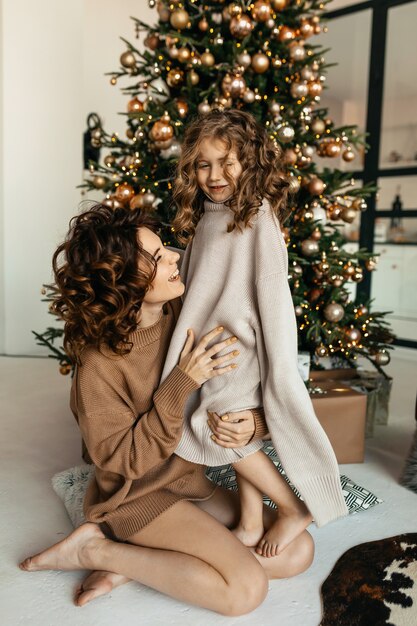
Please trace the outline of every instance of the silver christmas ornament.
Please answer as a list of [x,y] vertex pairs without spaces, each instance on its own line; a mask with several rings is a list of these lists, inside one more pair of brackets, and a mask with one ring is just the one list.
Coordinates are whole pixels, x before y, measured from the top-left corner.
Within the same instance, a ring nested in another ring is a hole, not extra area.
[[343,307],[337,303],[330,303],[324,308],[323,312],[325,317],[327,321],[335,323],[340,321],[343,317],[345,312]]

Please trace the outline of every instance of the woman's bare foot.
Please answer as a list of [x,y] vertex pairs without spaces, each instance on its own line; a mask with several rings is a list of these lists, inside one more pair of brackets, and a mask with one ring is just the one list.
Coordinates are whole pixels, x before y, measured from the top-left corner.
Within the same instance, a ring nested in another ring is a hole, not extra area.
[[117,587],[122,585],[130,581],[130,579],[122,575],[107,571],[93,571],[88,575],[76,590],[75,594],[74,601],[77,606],[83,606],[92,600],[108,593]]
[[262,538],[264,534],[264,530],[263,526],[246,526],[239,522],[238,526],[231,531],[241,542],[244,545],[248,547],[255,547],[259,542]]
[[34,556],[26,558],[19,566],[23,571],[52,570],[64,570],[93,569],[94,567],[89,562],[88,554],[90,550],[95,550],[101,547],[103,541],[107,541],[104,535],[98,526],[92,523],[85,523],[74,531],[65,539],[40,553]]
[[272,557],[279,554],[299,535],[303,532],[312,521],[312,515],[301,501],[301,505],[295,509],[281,510],[280,509],[277,520],[265,534],[259,542],[256,548],[257,554],[267,557]]

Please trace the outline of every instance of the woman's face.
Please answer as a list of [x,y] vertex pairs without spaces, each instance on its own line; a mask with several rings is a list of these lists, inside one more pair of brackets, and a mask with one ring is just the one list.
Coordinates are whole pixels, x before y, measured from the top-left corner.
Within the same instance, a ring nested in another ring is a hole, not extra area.
[[[215,202],[224,202],[232,195],[242,172],[242,167],[238,159],[236,151],[233,149],[228,152],[226,144],[219,139],[207,138],[201,142],[199,154],[197,161],[197,181],[199,186],[206,195]],[[225,177],[226,170],[228,175],[234,181],[234,189]]]
[[150,289],[146,293],[143,302],[152,305],[163,304],[182,295],[184,291],[185,287],[180,278],[177,263],[180,258],[180,255],[164,246],[160,238],[148,228],[144,227],[138,229],[138,238],[144,250],[154,257],[156,264],[156,273]]

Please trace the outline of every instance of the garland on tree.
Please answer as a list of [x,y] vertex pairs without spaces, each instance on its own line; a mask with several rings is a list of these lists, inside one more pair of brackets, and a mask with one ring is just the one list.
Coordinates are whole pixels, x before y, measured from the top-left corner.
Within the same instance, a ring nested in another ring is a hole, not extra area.
[[[217,0],[149,0],[150,7],[156,6],[159,19],[153,28],[133,17],[137,37],[144,33],[144,51],[123,38],[126,48],[120,58],[120,69],[109,73],[112,86],[127,78],[121,92],[127,95],[126,138],[107,133],[99,120],[91,133],[91,146],[108,151],[102,162],[89,161],[89,175],[81,186],[85,190],[99,189],[103,191],[102,203],[113,208],[122,207],[139,208],[154,213],[163,224],[161,235],[165,245],[177,245],[170,225],[175,212],[171,198],[173,177],[185,124],[197,114],[205,114],[213,108],[238,108],[252,113],[268,130],[272,139],[282,147],[291,191],[291,215],[284,228],[289,254],[289,277],[298,324],[300,349],[310,352],[315,366],[320,367],[320,358],[332,356],[334,363],[352,366],[359,356],[367,358],[381,372],[390,359],[389,350],[394,337],[382,312],[371,312],[371,302],[354,303],[351,299],[349,284],[361,282],[365,271],[375,270],[376,257],[363,249],[351,254],[344,247],[343,225],[353,222],[359,213],[367,208],[365,198],[376,190],[373,185],[361,186],[352,178],[352,173],[320,166],[320,158],[340,158],[347,163],[355,160],[357,149],[366,149],[365,137],[353,126],[337,127],[329,117],[327,109],[319,106],[328,67],[323,56],[328,51],[310,42],[313,36],[321,32],[324,8],[329,0],[258,0],[254,2]],[[61,329],[48,328],[43,334],[35,333],[38,343],[47,347],[60,362],[62,373],[70,372],[71,365],[61,346],[57,348],[54,342],[64,334]],[[45,291],[48,301],[52,292]]]

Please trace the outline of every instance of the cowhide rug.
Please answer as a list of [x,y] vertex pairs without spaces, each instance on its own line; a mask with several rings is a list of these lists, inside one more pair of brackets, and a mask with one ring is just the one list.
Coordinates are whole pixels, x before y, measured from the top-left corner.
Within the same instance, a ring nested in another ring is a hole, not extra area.
[[417,626],[417,533],[409,533],[358,545],[350,549],[341,556],[329,576],[322,585],[323,616],[320,626]]

